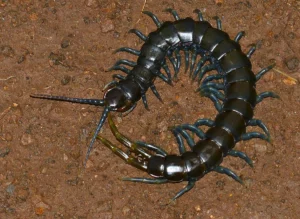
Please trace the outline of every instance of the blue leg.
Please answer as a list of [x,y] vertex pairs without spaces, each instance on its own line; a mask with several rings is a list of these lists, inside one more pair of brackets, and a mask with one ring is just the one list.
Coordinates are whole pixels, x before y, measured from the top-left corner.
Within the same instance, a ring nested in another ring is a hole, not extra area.
[[162,27],[161,26],[161,23],[157,17],[151,12],[147,11],[143,11],[141,12],[149,16],[150,18],[151,16],[151,18],[158,28]]
[[222,108],[222,104],[220,103],[219,98],[217,98],[214,94],[205,92],[201,93],[201,95],[211,99],[211,100],[214,104],[214,105],[218,112],[221,112]]
[[199,21],[204,21],[203,16],[200,10],[198,9],[196,9],[192,12],[195,13],[199,16],[198,17]]
[[222,23],[219,17],[218,16],[214,16],[213,19],[215,19],[217,24],[217,29],[222,30]]
[[275,67],[275,64],[273,64],[269,66],[265,68],[264,68],[256,74],[256,81],[258,81],[262,76],[268,72],[273,68]]
[[175,137],[178,144],[180,154],[184,154],[182,153],[186,152],[186,150],[184,146],[184,142],[179,132],[175,130],[172,130],[172,132]]
[[242,32],[239,32],[236,36],[234,40],[235,42],[239,42],[240,39],[245,36],[245,32],[244,31],[240,31]]
[[212,94],[214,95],[219,99],[223,101],[225,100],[225,95],[216,89],[211,87],[205,87],[207,88],[200,89],[200,94],[204,96],[206,95],[204,94]]
[[130,70],[127,68],[123,66],[113,66],[106,71],[119,70],[120,70],[125,73],[128,74],[129,74],[131,70]]
[[143,34],[143,33],[136,29],[131,29],[130,28],[129,33],[133,33],[137,35],[138,37],[144,41],[145,41],[149,38]]
[[201,58],[198,63],[195,70],[192,75],[192,80],[195,80],[196,77],[199,72],[202,68],[206,61],[207,61],[211,58],[208,56],[205,56],[201,57]]
[[176,129],[186,130],[191,131],[191,132],[196,134],[200,139],[204,139],[205,137],[205,135],[203,131],[195,125],[187,124],[184,124],[177,126]]
[[126,77],[122,75],[118,74],[113,74],[112,77],[114,79],[125,80]]
[[196,180],[191,180],[189,181],[188,182],[188,183],[186,187],[185,187],[176,194],[172,199],[172,201],[174,201],[181,196],[189,191],[194,187]]
[[218,166],[216,167],[212,170],[222,174],[226,174],[226,175],[231,177],[238,182],[242,184],[243,184],[243,182],[238,175],[231,170],[227,168],[220,166]]
[[179,70],[181,66],[181,57],[178,49],[177,48],[174,52],[176,57],[177,63],[176,64],[176,68],[177,70],[174,75],[174,79],[177,80],[178,79],[177,76],[179,72]]
[[149,111],[149,107],[147,101],[146,95],[144,94],[142,94],[142,101],[144,105],[145,109]]
[[153,93],[160,101],[161,102],[163,103],[163,101],[155,86],[153,83],[150,87],[150,88]]
[[113,66],[118,66],[122,64],[132,67],[136,66],[137,64],[138,63],[125,59],[121,59],[117,61]]
[[213,127],[214,125],[214,121],[210,119],[198,119],[194,124],[194,126],[198,127],[201,126],[206,125],[204,126]]
[[256,45],[254,44],[252,44],[251,47],[247,53],[247,57],[250,58],[251,58],[251,57],[255,51],[256,49]]
[[179,15],[178,15],[177,11],[171,8],[167,8],[166,10],[165,8],[165,12],[167,12],[171,13],[176,21],[180,19]]
[[175,74],[178,70],[177,67],[177,65],[175,58],[172,56],[172,53],[168,54],[167,56],[172,65],[174,69]]
[[237,157],[243,159],[249,166],[253,167],[253,163],[251,159],[244,153],[240,151],[235,150],[231,150],[226,154],[234,157]]
[[204,75],[208,72],[212,70],[216,69],[216,65],[214,64],[210,64],[208,65],[207,65],[202,68],[201,68],[198,78],[198,85],[199,85]]
[[247,126],[257,126],[261,128],[265,133],[268,137],[269,138],[270,138],[270,134],[268,129],[264,123],[260,120],[256,119],[252,119],[248,122]]
[[205,83],[207,84],[202,84],[201,86],[197,88],[196,92],[200,91],[201,89],[212,88],[216,89],[217,90],[224,90],[224,84],[220,83],[210,82]]
[[147,143],[140,141],[136,141],[136,144],[147,149],[155,152],[164,156],[167,156],[167,152],[161,148],[155,145]]
[[141,52],[138,50],[126,47],[122,47],[118,49],[113,52],[114,54],[118,52],[127,52],[134,55],[139,56]]
[[185,140],[186,140],[188,145],[189,145],[190,149],[191,147],[192,149],[195,144],[194,140],[192,138],[185,130],[180,127],[175,127],[173,131],[178,133],[182,135]]
[[169,80],[171,81],[172,78],[170,70],[168,66],[165,62],[165,59],[164,62],[162,66],[167,75]]
[[189,51],[188,50],[184,50],[185,58],[185,74],[187,72],[189,65]]
[[273,92],[264,92],[260,94],[256,97],[256,104],[257,104],[263,100],[264,99],[269,97],[274,98],[278,98],[279,100],[279,96]]
[[192,73],[194,69],[195,63],[197,56],[197,49],[195,48],[193,48],[191,52],[191,61],[190,70],[189,77],[191,78],[192,77]]
[[223,79],[224,76],[220,74],[215,74],[217,75],[211,75],[207,76],[204,80],[203,78],[202,84],[205,84],[209,82],[214,80],[218,80]]
[[267,136],[258,132],[250,132],[242,134],[239,140],[243,140],[244,141],[249,140],[253,138],[259,138],[263,140],[265,140],[269,142],[270,142],[270,138]]

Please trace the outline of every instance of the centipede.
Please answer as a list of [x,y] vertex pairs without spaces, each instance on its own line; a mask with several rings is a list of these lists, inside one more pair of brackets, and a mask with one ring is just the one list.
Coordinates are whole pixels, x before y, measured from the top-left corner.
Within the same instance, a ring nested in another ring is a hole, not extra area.
[[[208,173],[213,171],[230,176],[238,182],[242,183],[241,178],[233,171],[221,165],[224,157],[229,156],[241,158],[252,167],[254,162],[242,151],[234,150],[235,145],[239,142],[257,138],[270,141],[270,134],[266,125],[260,120],[254,118],[254,110],[257,104],[267,97],[280,98],[277,94],[268,91],[257,94],[256,89],[256,83],[276,65],[272,64],[260,70],[257,74],[253,73],[250,59],[256,48],[256,44],[252,45],[248,52],[244,53],[239,42],[244,35],[245,31],[238,32],[234,39],[230,39],[229,35],[222,30],[222,23],[219,17],[213,17],[216,21],[216,28],[203,18],[202,12],[198,9],[193,11],[197,16],[196,20],[190,17],[181,19],[176,10],[168,8],[165,11],[171,14],[175,20],[162,22],[151,11],[142,11],[152,19],[157,28],[147,36],[137,29],[131,29],[128,33],[133,33],[144,42],[139,50],[127,47],[118,48],[115,52],[126,52],[137,56],[136,62],[125,59],[118,60],[108,71],[117,70],[126,74],[114,74],[112,81],[105,85],[103,99],[88,99],[42,94],[32,94],[31,97],[36,98],[92,105],[103,107],[103,111],[87,150],[84,165],[88,159],[97,138],[101,142],[129,164],[149,174],[152,178],[122,178],[126,181],[152,184],[173,183],[187,181],[187,185],[171,199],[175,200],[192,189],[197,181]],[[162,102],[161,96],[157,90],[154,83],[157,77],[173,87],[173,81],[177,80],[179,71],[182,64],[182,54],[184,54],[185,72],[189,71],[190,81],[197,81],[199,86],[196,91],[213,102],[217,112],[214,120],[202,118],[191,124],[183,124],[176,126],[172,130],[178,144],[179,154],[169,154],[159,146],[141,141],[134,142],[119,132],[112,119],[111,111],[129,114],[141,99],[145,108],[149,110],[146,94],[149,89]],[[111,130],[117,140],[129,150],[124,151],[99,134],[107,119]],[[255,126],[261,129],[263,133],[246,131],[247,126]],[[192,135],[196,135],[199,139],[196,143]],[[204,132],[200,126],[208,126]],[[172,75],[169,66],[173,67],[174,72]],[[185,143],[189,146],[190,150],[186,150]]]

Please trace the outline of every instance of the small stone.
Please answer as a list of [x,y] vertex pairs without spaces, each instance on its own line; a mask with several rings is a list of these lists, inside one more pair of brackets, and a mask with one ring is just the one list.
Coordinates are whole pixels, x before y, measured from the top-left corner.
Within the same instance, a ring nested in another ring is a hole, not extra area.
[[6,156],[9,154],[10,150],[7,146],[6,148],[1,148],[0,151],[0,157],[4,158]]
[[267,146],[262,144],[255,144],[254,147],[258,153],[259,152],[262,153],[262,152],[266,152],[267,150]]
[[61,47],[63,48],[67,48],[70,44],[70,43],[69,39],[64,39],[61,43]]
[[194,208],[196,212],[200,212],[201,210],[201,209],[200,205],[196,205]]
[[104,33],[106,33],[110,31],[113,31],[115,27],[114,26],[113,21],[109,19],[105,20],[101,23],[101,31]]
[[31,134],[28,134],[26,133],[22,135],[21,139],[21,143],[23,146],[27,146],[32,144],[34,141],[34,140]]
[[99,2],[96,0],[85,0],[85,4],[87,7],[96,8],[99,6]]
[[287,60],[285,60],[285,63],[289,70],[295,70],[299,65],[299,59],[297,57],[293,57]]
[[8,192],[10,196],[11,195],[13,194],[15,190],[15,186],[12,184],[11,184],[7,186],[6,190],[7,194]]
[[126,206],[124,206],[122,210],[124,216],[125,216],[127,215],[127,217],[130,212],[130,208]]
[[67,75],[64,75],[62,79],[61,80],[61,84],[63,85],[67,85],[71,80],[71,76]]
[[14,57],[15,53],[13,49],[12,48],[12,47],[5,45],[3,46],[1,46],[0,49],[0,53],[5,57],[10,57],[10,58]]

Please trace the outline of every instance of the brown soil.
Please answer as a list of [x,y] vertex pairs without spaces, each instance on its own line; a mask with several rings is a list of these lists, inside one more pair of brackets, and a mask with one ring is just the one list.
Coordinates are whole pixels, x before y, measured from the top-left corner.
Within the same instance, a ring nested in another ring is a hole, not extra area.
[[[263,120],[269,128],[272,138],[272,144],[256,139],[238,143],[236,148],[247,153],[254,161],[253,170],[238,158],[226,157],[222,165],[233,169],[245,182],[244,187],[227,176],[211,172],[197,182],[195,188],[174,203],[166,204],[187,183],[157,185],[139,184],[121,181],[122,176],[147,177],[145,173],[128,165],[98,141],[90,157],[87,168],[82,168],[87,146],[103,108],[29,98],[31,93],[46,93],[75,97],[102,98],[104,85],[110,81],[112,73],[105,72],[117,59],[125,58],[135,61],[136,57],[123,53],[114,55],[113,51],[122,46],[140,48],[142,41],[128,32],[129,28],[136,28],[147,34],[156,29],[150,18],[141,14],[144,1],[123,1],[81,0],[67,1],[1,0],[0,5],[0,96],[0,218],[187,218],[298,218],[300,214],[300,133],[300,91],[299,84],[273,70],[257,84],[258,92],[273,91],[280,95],[281,99],[266,99],[256,107],[255,117]],[[192,16],[195,8],[202,9],[205,18],[214,24],[213,16],[218,15],[222,20],[224,29],[233,37],[241,30],[246,30],[247,36],[240,41],[246,52],[251,43],[258,43],[258,49],[252,57],[254,73],[276,60],[277,69],[299,80],[300,38],[299,10],[300,5],[298,0],[274,0],[225,1],[204,0],[166,1],[149,0],[144,8],[153,12],[162,20],[174,20],[163,8],[174,7],[182,17]],[[145,110],[141,101],[133,112],[125,117],[114,117],[120,131],[135,140],[141,139],[159,145],[170,153],[178,153],[177,144],[168,127],[184,123],[192,123],[198,118],[214,118],[216,111],[211,101],[193,92],[197,85],[191,83],[182,70],[178,81],[173,88],[157,79],[156,84],[164,101],[163,105],[149,91],[148,100],[151,111]],[[106,123],[102,135],[116,143]]]

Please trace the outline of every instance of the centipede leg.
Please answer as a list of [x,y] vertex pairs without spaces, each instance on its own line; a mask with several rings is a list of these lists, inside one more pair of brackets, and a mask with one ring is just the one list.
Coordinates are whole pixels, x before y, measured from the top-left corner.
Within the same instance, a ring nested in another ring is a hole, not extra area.
[[177,76],[179,72],[179,70],[181,66],[181,57],[178,49],[174,50],[174,51],[176,58],[177,61],[176,66],[176,70],[174,75],[174,79],[177,80]]
[[239,42],[240,39],[245,36],[245,32],[243,31],[242,31],[238,33],[234,39],[235,42]]
[[168,180],[164,178],[153,179],[151,178],[132,178],[126,177],[121,179],[124,181],[137,182],[141,183],[152,184],[163,184],[168,182]]
[[185,187],[176,194],[172,199],[172,201],[174,201],[181,196],[189,191],[194,187],[196,180],[189,180],[187,186]]
[[113,66],[106,71],[119,70],[120,70],[125,73],[128,74],[130,73],[130,70],[127,68],[123,66]]
[[194,124],[194,126],[198,127],[201,126],[206,125],[204,126],[213,127],[214,125],[214,121],[210,119],[198,119]]
[[192,12],[195,13],[199,16],[198,17],[199,21],[204,21],[203,16],[200,10],[198,9],[196,9]]
[[215,19],[217,24],[217,29],[222,30],[222,24],[221,20],[218,16],[214,16],[213,19]]
[[211,99],[211,100],[214,104],[214,105],[218,112],[221,112],[222,108],[222,104],[220,103],[219,98],[217,98],[214,94],[210,93],[202,92],[201,95],[206,97],[210,99]]
[[191,51],[191,60],[190,71],[189,76],[191,79],[192,75],[194,69],[195,63],[197,56],[197,50],[195,46]]
[[112,53],[116,54],[114,53],[121,52],[127,52],[134,55],[138,56],[142,53],[140,51],[132,48],[124,47],[122,47],[117,49]]
[[268,129],[264,123],[260,120],[256,119],[252,119],[248,122],[247,126],[257,126],[261,128],[265,133],[268,137],[269,138],[270,138],[270,134]]
[[264,92],[260,94],[259,94],[256,99],[256,104],[260,103],[263,99],[270,97],[271,98],[279,98],[279,96],[273,92]]
[[172,85],[172,81],[168,78],[162,73],[159,71],[158,70],[155,74],[153,71],[153,75],[154,74],[165,82],[169,84],[170,85]]
[[216,69],[216,65],[214,64],[210,64],[208,65],[207,65],[202,68],[201,69],[199,73],[198,79],[198,83],[199,85],[204,75],[208,72],[212,70]]
[[202,84],[206,84],[211,81],[216,80],[224,79],[223,78],[224,76],[220,74],[216,74],[218,75],[211,75],[207,76],[204,80],[203,78]]
[[196,89],[196,92],[200,91],[201,89],[212,88],[216,89],[217,90],[224,90],[224,84],[220,83],[210,82],[205,83],[207,84],[202,84],[201,86]]
[[125,59],[121,59],[116,62],[115,63],[113,66],[118,66],[122,64],[132,67],[136,66],[137,64],[138,63]]
[[187,72],[189,65],[189,51],[188,50],[184,50],[185,58],[185,74]]
[[225,175],[229,176],[238,182],[242,184],[243,184],[243,182],[238,175],[231,170],[225,167],[219,166],[216,167],[212,170],[215,171],[221,174],[227,174]]
[[122,75],[118,74],[113,74],[112,77],[114,79],[125,80],[126,77]]
[[250,49],[249,50],[246,55],[248,58],[252,58],[251,57],[256,50],[256,45],[254,44],[252,44]]
[[142,101],[144,105],[145,109],[149,111],[149,107],[147,101],[146,94],[144,94],[140,97],[142,97]]
[[205,63],[205,62],[209,60],[211,58],[209,56],[205,56],[201,57],[201,58],[197,64],[196,68],[192,75],[189,76],[192,76],[192,81],[194,81],[198,73],[201,69]]
[[141,12],[149,16],[150,18],[151,16],[151,18],[157,27],[160,28],[161,27],[161,23],[157,17],[151,12],[147,11],[145,11]]
[[247,141],[245,140],[249,140],[253,138],[259,138],[263,140],[265,140],[269,142],[270,142],[270,138],[267,136],[258,132],[247,132],[249,133],[245,133],[240,136],[240,140]]
[[212,94],[214,95],[219,99],[223,101],[225,100],[225,95],[216,89],[211,87],[205,87],[207,88],[203,88],[199,90],[201,95],[204,96],[206,95],[204,94]]
[[183,136],[190,148],[194,148],[192,147],[196,144],[195,143],[192,137],[183,129],[179,127],[177,127],[172,130],[174,134],[175,133],[179,133]]
[[149,38],[146,36],[140,31],[136,29],[131,29],[127,32],[132,33],[133,33],[137,35],[141,40],[145,41]]
[[184,146],[184,142],[182,137],[179,133],[178,131],[174,130],[172,130],[172,132],[176,139],[178,146],[180,154],[184,154],[182,153],[186,152],[186,150]]
[[165,12],[167,12],[171,13],[176,21],[179,20],[180,20],[180,18],[176,10],[175,10],[171,8],[167,8],[166,10],[165,8]]
[[153,83],[150,87],[150,88],[153,93],[159,100],[159,101],[163,103],[163,101],[155,86]]
[[180,70],[178,69],[177,68],[177,63],[175,59],[172,55],[172,53],[168,54],[167,56],[173,67],[175,73],[176,73]]
[[167,75],[169,80],[171,81],[172,78],[170,70],[168,66],[165,62],[165,59],[164,62],[162,66]]
[[178,130],[186,130],[190,131],[195,134],[201,139],[204,139],[205,137],[205,135],[203,131],[200,128],[199,129],[197,125],[185,124],[184,124],[174,127]]
[[253,167],[253,163],[251,159],[244,153],[240,151],[235,150],[232,150],[228,151],[227,155],[234,156],[232,157],[237,157],[243,159],[249,166]]
[[264,68],[257,73],[255,77],[256,77],[256,81],[260,80],[261,77],[268,72],[273,68],[275,67],[275,64],[273,64],[269,66],[265,68]]

